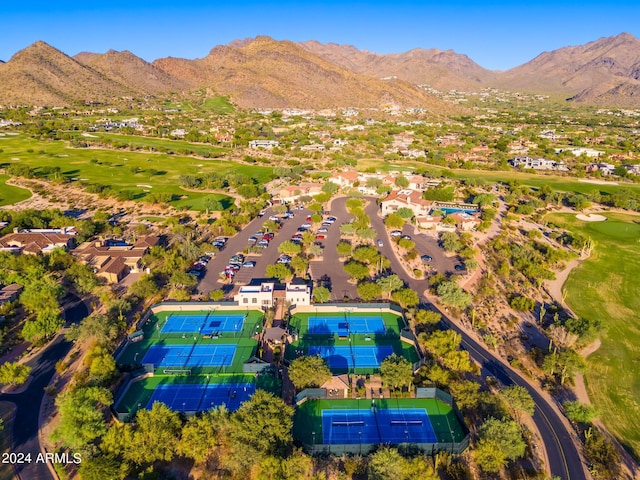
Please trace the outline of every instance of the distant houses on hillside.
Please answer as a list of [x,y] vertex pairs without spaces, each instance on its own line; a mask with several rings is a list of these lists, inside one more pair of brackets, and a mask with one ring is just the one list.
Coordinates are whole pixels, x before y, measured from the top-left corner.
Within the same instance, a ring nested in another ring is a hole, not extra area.
[[570,171],[569,169],[564,163],[539,157],[536,158],[528,156],[517,156],[509,160],[508,159],[508,164],[515,168],[522,168],[538,170]]

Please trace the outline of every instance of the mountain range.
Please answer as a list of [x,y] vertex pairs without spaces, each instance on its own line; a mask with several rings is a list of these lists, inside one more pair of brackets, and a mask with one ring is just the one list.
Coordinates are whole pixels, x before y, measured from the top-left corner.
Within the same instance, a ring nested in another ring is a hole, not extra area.
[[168,57],[148,62],[127,51],[110,50],[103,54],[83,52],[71,57],[41,40],[18,52],[6,63],[0,61],[0,105],[66,105],[80,101],[108,102],[116,99],[169,94],[185,95],[196,90],[203,90],[209,95],[228,95],[233,103],[246,108],[300,107],[305,108],[346,107],[376,107],[392,104],[424,108],[435,114],[446,114],[457,109],[417,86],[423,84],[442,91],[454,89],[472,91],[488,87],[550,95],[554,97],[593,104],[630,107],[640,107],[640,40],[627,33],[604,38],[580,46],[571,46],[543,53],[527,63],[506,71],[486,70],[465,55],[446,50],[416,48],[404,53],[382,55],[358,49],[352,46],[331,43],[278,41],[264,36],[236,41],[214,48],[203,58],[193,60]]

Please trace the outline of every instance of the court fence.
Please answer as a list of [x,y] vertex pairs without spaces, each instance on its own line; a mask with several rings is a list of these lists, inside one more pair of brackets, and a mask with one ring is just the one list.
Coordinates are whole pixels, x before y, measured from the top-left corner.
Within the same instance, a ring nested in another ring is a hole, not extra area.
[[[428,455],[432,456],[439,452],[448,452],[452,454],[462,454],[470,445],[470,434],[462,415],[458,409],[451,395],[435,387],[421,387],[416,389],[416,398],[433,398],[441,401],[451,407],[464,433],[464,437],[459,441],[453,441],[453,435],[451,442],[421,443],[399,444],[420,449]],[[305,450],[311,455],[328,454],[339,456],[345,454],[356,454],[365,455],[377,449],[380,445],[369,443],[345,444],[326,444],[322,442],[322,438],[313,434],[311,443],[304,443]],[[327,399],[327,389],[305,389],[294,397],[297,406],[308,400]]]

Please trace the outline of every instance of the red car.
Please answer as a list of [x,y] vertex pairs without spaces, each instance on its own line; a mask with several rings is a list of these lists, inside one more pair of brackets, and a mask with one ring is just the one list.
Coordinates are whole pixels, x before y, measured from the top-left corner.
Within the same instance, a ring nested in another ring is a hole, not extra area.
[[326,238],[325,235],[316,235],[316,240],[324,240]]

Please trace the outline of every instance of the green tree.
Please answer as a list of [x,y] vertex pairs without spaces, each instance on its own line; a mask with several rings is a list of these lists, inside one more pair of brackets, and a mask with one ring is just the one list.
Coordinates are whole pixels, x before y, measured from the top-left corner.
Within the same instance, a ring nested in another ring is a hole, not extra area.
[[419,303],[419,297],[417,293],[409,288],[402,288],[392,293],[392,299],[397,303],[403,308],[409,308],[414,306]]
[[[478,432],[480,439],[479,445],[476,449],[476,460],[482,469],[488,472],[494,472],[498,471],[500,467],[504,466],[508,460],[514,460],[524,456],[526,447],[520,428],[516,422],[512,420],[489,418],[480,428]],[[497,452],[492,455],[489,451],[491,446]],[[480,448],[482,456],[478,453]],[[503,462],[500,466],[499,459]]]
[[364,301],[368,302],[380,297],[382,293],[382,289],[377,283],[369,282],[365,282],[358,285],[357,289],[359,297]]
[[182,427],[182,423],[179,413],[172,410],[163,403],[155,402],[150,410],[139,410],[136,416],[136,422],[132,437],[131,442],[125,449],[125,457],[138,465],[142,465],[159,461],[170,461],[174,458],[176,445],[178,444]]
[[46,307],[39,311],[38,312],[35,319],[26,321],[22,329],[22,336],[28,341],[40,345],[53,336],[61,329],[64,324],[64,321],[61,317],[57,307],[54,309]]
[[111,345],[117,338],[118,334],[125,326],[124,322],[121,322],[113,316],[109,316],[94,312],[90,315],[82,320],[79,325],[73,325],[65,336],[71,340],[78,340],[82,342],[89,341],[93,341],[105,345]]
[[445,281],[438,286],[436,290],[438,295],[443,303],[450,306],[463,309],[469,306],[472,302],[472,296],[466,292],[456,283],[452,281]]
[[79,387],[72,390],[68,390],[56,399],[60,420],[52,435],[55,440],[60,441],[66,446],[73,449],[80,449],[106,433],[107,425],[105,420],[104,409],[110,405],[113,400],[111,392],[107,388],[97,387]]
[[32,368],[25,364],[21,364],[17,362],[4,362],[0,367],[0,383],[9,386],[21,385],[25,383],[31,372]]
[[313,478],[313,463],[311,457],[304,454],[301,450],[296,449],[291,456],[284,458],[273,456],[264,456],[260,462],[257,480],[296,480],[306,478]]
[[440,242],[444,250],[448,252],[456,252],[460,250],[463,246],[457,233],[453,232],[448,232],[446,231],[441,234],[440,238]]
[[404,282],[396,275],[395,274],[381,277],[375,282],[381,287],[383,293],[385,293],[388,299],[392,293],[400,289],[404,286]]
[[229,421],[229,411],[223,406],[205,412],[199,416],[190,417],[182,428],[180,440],[176,448],[176,452],[183,457],[191,458],[198,463],[202,463],[210,456],[214,453],[216,448],[222,444],[228,429]]
[[349,274],[353,278],[358,281],[362,280],[370,275],[369,268],[365,265],[359,262],[354,261],[350,261],[344,264],[344,268],[345,272]]
[[352,250],[352,246],[351,244],[347,242],[342,241],[337,244],[336,249],[337,252],[340,257],[346,257],[351,255]]
[[302,251],[302,246],[292,241],[284,241],[278,248],[278,252],[282,254],[291,255],[299,255]]
[[526,388],[518,385],[512,385],[503,389],[500,393],[510,411],[511,411],[514,418],[520,423],[522,413],[531,417],[534,413],[535,403]]
[[276,278],[280,281],[283,281],[292,277],[292,272],[288,266],[284,264],[270,264],[272,265],[267,265],[266,270],[266,276]]
[[384,384],[395,389],[411,385],[413,381],[413,368],[411,363],[403,357],[394,353],[382,361],[380,367],[381,377]]
[[591,466],[590,471],[594,478],[600,480],[621,478],[620,472],[621,468],[621,455],[613,443],[598,429],[594,429],[590,428],[585,439],[584,451],[587,461]]
[[403,227],[405,223],[405,219],[397,213],[391,213],[385,218],[384,223],[387,228],[392,229],[399,229]]
[[306,276],[307,270],[309,265],[309,261],[305,258],[301,256],[297,256],[291,259],[290,266],[296,275],[301,277]]
[[533,311],[535,307],[535,300],[530,298],[518,295],[513,297],[510,301],[510,305],[514,310],[519,311]]
[[232,414],[229,429],[228,439],[230,443],[232,460],[230,467],[237,471],[244,471],[251,467],[258,459],[265,455],[275,455],[286,451],[292,443],[292,424],[293,408],[274,395],[263,390],[257,390],[250,400],[243,403],[239,409]]
[[419,340],[432,355],[437,358],[441,358],[450,352],[458,350],[460,346],[462,338],[461,335],[452,330],[436,330],[431,335],[421,334]]
[[380,480],[399,479],[404,478],[403,471],[405,460],[400,454],[397,449],[389,447],[382,447],[370,456],[369,461],[369,478],[372,480]]
[[353,250],[352,255],[354,260],[364,263],[369,264],[375,263],[378,259],[379,255],[378,251],[375,247],[371,246],[359,246]]
[[319,286],[315,288],[314,287],[312,296],[315,303],[327,303],[331,297],[331,293],[329,289],[323,286]]
[[594,418],[598,416],[598,412],[594,406],[590,404],[586,404],[578,401],[566,401],[563,405],[566,414],[569,419],[577,423],[589,424]]
[[449,388],[450,392],[455,399],[457,406],[463,410],[472,411],[478,407],[480,400],[480,392],[479,394],[480,384],[476,382],[468,380],[457,380],[459,381],[454,381],[449,384]]
[[298,390],[302,390],[309,387],[319,387],[331,378],[332,374],[324,359],[318,356],[301,356],[292,361],[288,371],[288,374],[291,381]]
[[430,329],[435,326],[440,322],[442,317],[440,313],[430,310],[418,310],[415,314],[413,320],[416,326],[426,327]]

